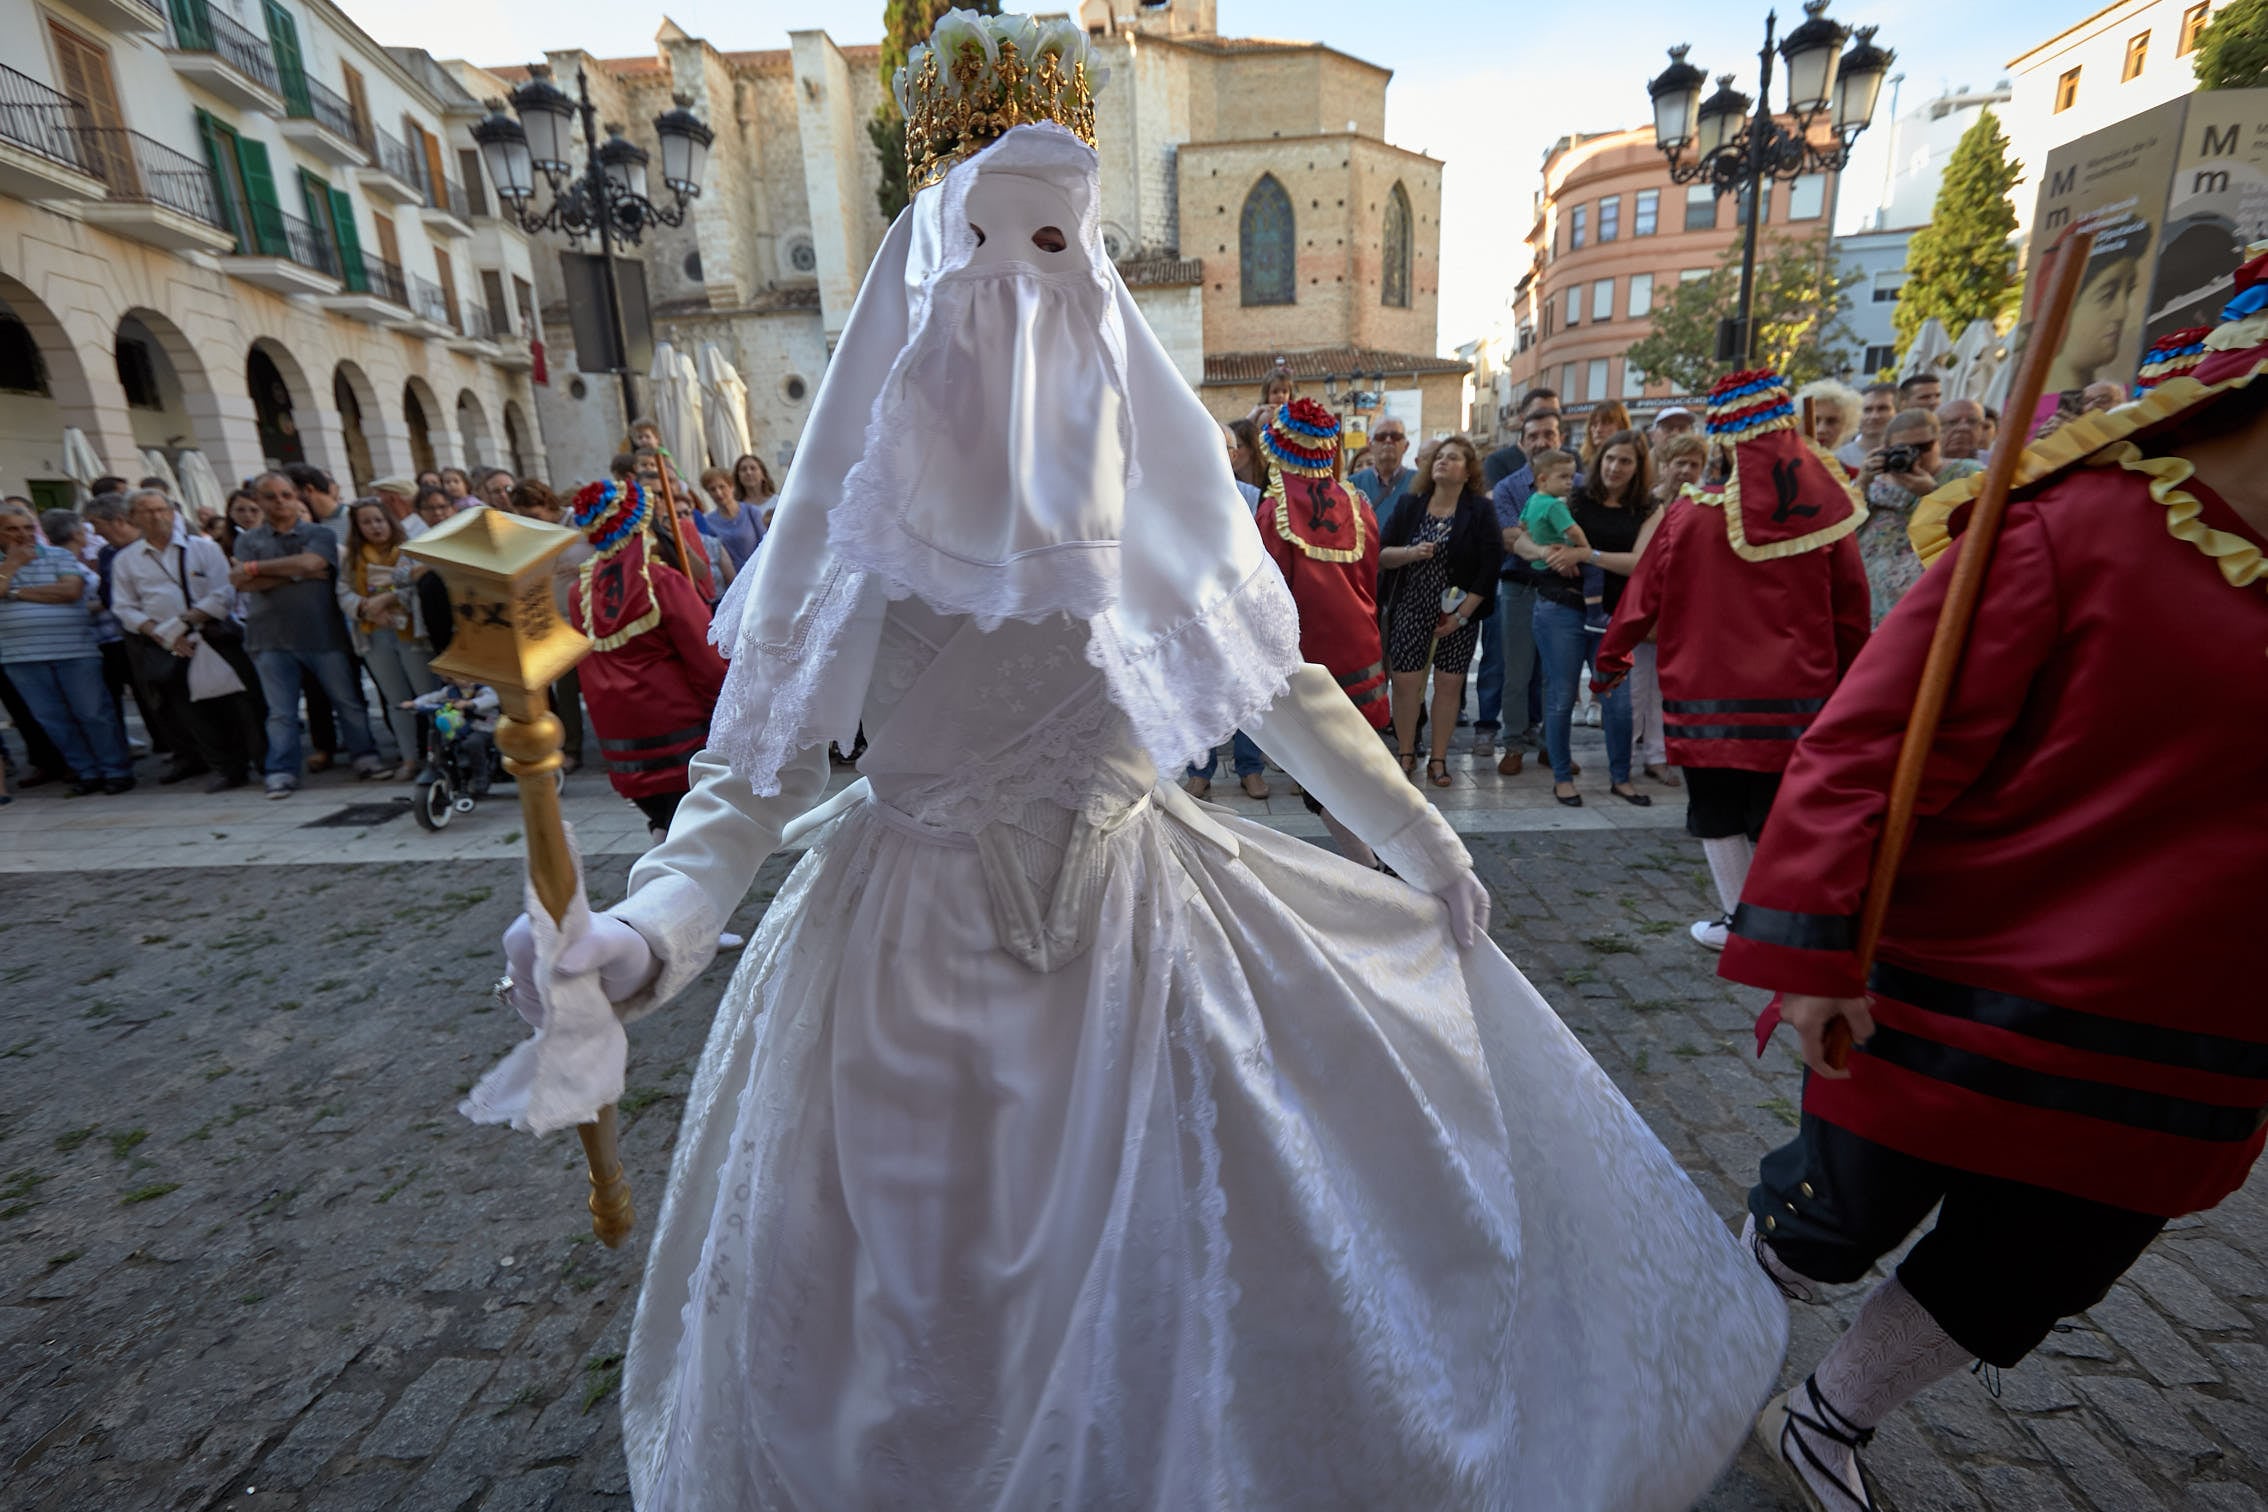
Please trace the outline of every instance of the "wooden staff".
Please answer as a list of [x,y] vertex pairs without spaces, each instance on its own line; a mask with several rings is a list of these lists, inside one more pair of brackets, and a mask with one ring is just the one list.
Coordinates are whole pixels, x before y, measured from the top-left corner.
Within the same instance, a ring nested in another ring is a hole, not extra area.
[[[591,642],[557,614],[553,585],[555,561],[579,533],[493,509],[462,512],[404,547],[405,554],[428,563],[447,584],[455,629],[448,650],[431,663],[439,674],[486,684],[497,692],[503,711],[494,740],[517,784],[531,885],[543,909],[563,928],[579,889],[560,805],[556,775],[563,766],[563,726],[548,707],[548,687],[586,655]],[[595,1235],[610,1248],[618,1246],[635,1224],[631,1194],[618,1154],[616,1107],[610,1104],[578,1128],[589,1170],[589,1206]]]
[[[1910,839],[1928,755],[1960,667],[2026,439],[2024,419],[2035,411],[2079,291],[2094,233],[2078,230],[2049,252],[2043,268],[2044,289],[1998,435],[1965,531],[1923,668],[1912,714],[1905,728],[1889,794],[1888,807],[1865,898],[1857,949],[1862,982],[1871,970],[1897,876]],[[1847,1066],[1852,1036],[1847,1022],[1838,1018],[1827,1027],[1824,1050],[1828,1063],[1839,1070]]]
[[[678,561],[689,581],[694,579],[685,542],[684,534],[673,485],[674,466],[667,448],[659,450],[657,457],[658,471],[662,484],[662,506]],[[717,586],[712,575],[711,587],[714,591]]]

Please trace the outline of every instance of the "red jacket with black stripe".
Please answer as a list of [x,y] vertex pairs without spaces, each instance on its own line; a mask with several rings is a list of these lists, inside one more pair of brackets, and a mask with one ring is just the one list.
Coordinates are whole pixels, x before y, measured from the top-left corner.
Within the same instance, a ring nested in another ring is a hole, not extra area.
[[1598,655],[1599,674],[1609,678],[1626,674],[1636,646],[1654,632],[1668,755],[1676,766],[1780,772],[1867,639],[1870,616],[1868,585],[1854,536],[1806,552],[1763,561],[1744,561],[1730,545],[1721,508],[1696,503],[1689,495],[1670,502],[1621,598]]
[[[1798,749],[1776,799],[1719,967],[1726,978],[1777,991],[1847,997],[1871,988],[1876,1035],[1852,1056],[1848,1080],[1808,1079],[1805,1109],[1863,1137],[1930,1161],[2169,1218],[2213,1205],[2245,1180],[2268,1125],[2268,998],[2258,947],[2268,857],[2268,583],[2233,584],[2205,551],[2174,534],[2145,477],[2116,466],[2080,469],[2011,504],[1952,696],[1928,759],[1915,832],[1895,888],[1871,983],[1862,982],[1853,947],[1898,748],[1959,545],[1947,551],[1885,621]],[[2228,560],[2268,544],[2195,480],[2183,484]]]

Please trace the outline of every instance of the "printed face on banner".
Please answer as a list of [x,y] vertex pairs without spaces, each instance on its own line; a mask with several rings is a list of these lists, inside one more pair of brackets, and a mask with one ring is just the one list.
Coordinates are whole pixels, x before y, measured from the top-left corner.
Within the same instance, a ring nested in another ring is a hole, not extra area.
[[2065,145],[2050,154],[2043,169],[2028,270],[2029,287],[2039,288],[2036,277],[2044,252],[2070,230],[2085,228],[2096,234],[2084,281],[2046,385],[2049,395],[2079,391],[2095,381],[2130,382],[2141,353],[2168,183],[2172,177],[2186,101],[2176,100]]

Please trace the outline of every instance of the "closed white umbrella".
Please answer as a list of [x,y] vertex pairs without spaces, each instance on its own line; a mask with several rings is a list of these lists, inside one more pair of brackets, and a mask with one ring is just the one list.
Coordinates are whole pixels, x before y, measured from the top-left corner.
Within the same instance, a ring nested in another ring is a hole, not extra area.
[[1991,382],[1999,341],[1991,321],[1979,318],[1971,321],[1952,347],[1944,385],[1946,396],[1973,399],[1979,398]]
[[171,499],[179,501],[181,496],[181,485],[175,470],[162,451],[155,448],[147,448],[142,451],[143,476],[159,478]]
[[712,466],[730,469],[740,457],[752,450],[747,408],[748,396],[747,385],[716,342],[705,342],[701,348],[699,366],[702,394],[702,421]]
[[1933,317],[1923,323],[1910,346],[1899,371],[1900,381],[1920,374],[1939,371],[1944,357],[1952,351],[1952,338],[1941,320]]
[[[2020,327],[1997,345],[1995,368],[1979,397],[1981,403],[1990,409],[2004,412],[2012,389],[2017,362],[2027,332]],[[2009,418],[2003,413],[2003,423],[2009,423]]]
[[653,392],[653,414],[678,476],[697,475],[702,466],[701,403],[699,375],[692,361],[666,340],[655,345],[653,365],[649,377]]
[[81,489],[91,494],[94,481],[106,473],[106,467],[94,451],[83,430],[74,426],[66,426],[62,438],[62,466],[65,473],[80,485]]
[[190,518],[195,521],[208,509],[215,513],[224,512],[227,496],[209,462],[201,450],[191,448],[179,453],[176,466],[180,487],[179,496]]

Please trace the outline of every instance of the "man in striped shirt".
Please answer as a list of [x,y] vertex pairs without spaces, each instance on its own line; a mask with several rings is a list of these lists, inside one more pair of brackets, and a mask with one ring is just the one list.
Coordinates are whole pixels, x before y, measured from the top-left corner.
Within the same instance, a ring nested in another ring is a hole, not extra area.
[[45,544],[32,512],[17,504],[0,505],[0,662],[46,734],[53,740],[74,774],[71,796],[129,791],[134,785],[130,758],[102,677],[102,663],[89,606],[95,601],[96,577],[70,551]]

